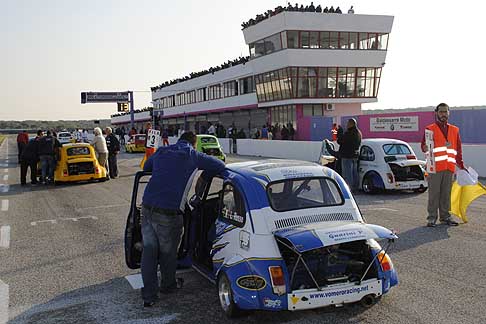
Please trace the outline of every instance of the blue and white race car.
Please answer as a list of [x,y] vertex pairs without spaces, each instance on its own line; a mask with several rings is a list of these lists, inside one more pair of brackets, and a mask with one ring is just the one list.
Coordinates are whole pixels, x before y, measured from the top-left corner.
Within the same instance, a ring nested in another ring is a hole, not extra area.
[[[192,266],[217,286],[222,309],[230,317],[237,315],[241,310],[301,310],[333,305],[339,306],[360,301],[367,306],[372,305],[398,283],[397,273],[387,252],[388,247],[397,237],[392,231],[377,225],[366,224],[350,191],[344,180],[333,170],[310,162],[283,160],[262,160],[229,164],[224,172],[207,183],[200,176],[185,214],[185,231],[179,255],[181,263]],[[136,177],[131,211],[128,219],[125,245],[127,265],[131,268],[139,268],[141,251],[140,216],[137,195],[138,188],[147,173],[139,172]],[[384,238],[386,242],[383,248],[376,242]]]

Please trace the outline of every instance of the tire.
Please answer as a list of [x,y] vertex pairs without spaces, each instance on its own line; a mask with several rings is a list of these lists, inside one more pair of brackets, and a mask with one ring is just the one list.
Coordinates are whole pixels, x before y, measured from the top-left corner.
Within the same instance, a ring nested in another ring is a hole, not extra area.
[[425,187],[421,186],[420,188],[414,189],[414,192],[419,193],[423,193],[427,191],[428,187]]
[[218,295],[221,307],[222,307],[223,311],[228,318],[233,318],[237,317],[241,315],[241,311],[234,302],[233,296],[233,292],[228,277],[223,271],[218,278],[217,289],[218,287]]
[[362,183],[362,191],[368,194],[373,194],[377,192],[377,188],[375,186],[373,182],[373,178],[371,174],[369,173],[365,175],[365,176]]

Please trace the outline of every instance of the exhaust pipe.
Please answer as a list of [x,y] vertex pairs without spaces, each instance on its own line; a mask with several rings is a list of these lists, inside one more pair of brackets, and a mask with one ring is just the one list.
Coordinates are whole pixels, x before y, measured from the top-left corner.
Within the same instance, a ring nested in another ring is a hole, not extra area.
[[361,302],[362,306],[368,308],[374,305],[377,301],[377,299],[375,295],[374,294],[370,294],[363,297],[360,302]]

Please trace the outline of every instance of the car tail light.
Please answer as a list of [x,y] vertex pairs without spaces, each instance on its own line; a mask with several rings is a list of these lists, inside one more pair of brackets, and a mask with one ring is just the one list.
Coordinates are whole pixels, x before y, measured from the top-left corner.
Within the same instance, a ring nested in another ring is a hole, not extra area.
[[406,158],[409,160],[415,160],[416,158],[416,156],[412,154],[411,155],[407,155]]
[[393,264],[389,256],[383,251],[382,251],[378,253],[378,257],[377,258],[380,264],[383,271],[389,271],[393,269]]
[[278,294],[276,295],[281,295],[285,294],[286,290],[285,280],[282,268],[279,266],[270,266],[269,269],[270,276],[273,289],[273,293]]
[[387,173],[387,179],[389,183],[393,183],[394,180],[393,175],[392,173]]
[[99,167],[96,167],[95,170],[95,174],[99,174],[100,172],[100,171]]
[[63,176],[68,176],[68,171],[65,169],[63,169]]

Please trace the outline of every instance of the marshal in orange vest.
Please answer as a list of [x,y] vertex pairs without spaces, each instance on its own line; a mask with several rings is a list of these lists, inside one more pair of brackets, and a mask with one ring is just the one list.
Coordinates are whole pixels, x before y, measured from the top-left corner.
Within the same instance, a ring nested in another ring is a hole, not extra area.
[[458,146],[457,140],[459,135],[459,128],[453,125],[449,124],[448,125],[447,139],[438,125],[434,123],[427,126],[426,129],[433,131],[434,147],[433,151],[433,155],[435,160],[436,168],[436,172],[448,170],[454,173],[456,166],[456,158],[457,154]]

